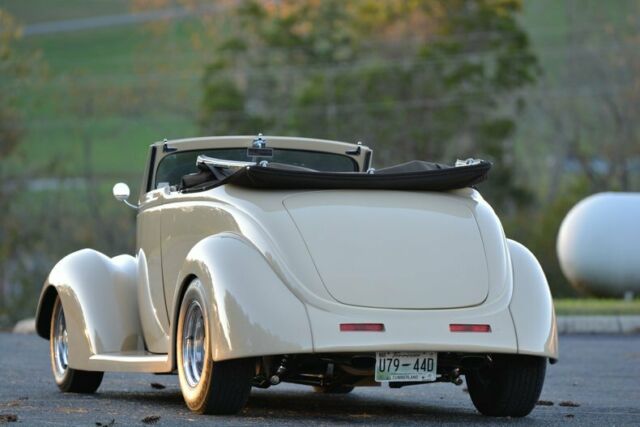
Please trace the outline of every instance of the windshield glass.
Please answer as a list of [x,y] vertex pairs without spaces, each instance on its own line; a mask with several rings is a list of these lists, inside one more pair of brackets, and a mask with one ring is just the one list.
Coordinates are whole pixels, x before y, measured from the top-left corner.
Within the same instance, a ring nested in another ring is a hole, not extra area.
[[358,166],[354,159],[344,155],[323,152],[287,149],[273,149],[273,157],[269,158],[247,156],[247,148],[227,148],[223,149],[194,150],[174,153],[163,158],[157,168],[154,189],[162,185],[178,185],[184,175],[197,172],[196,159],[200,155],[226,160],[247,161],[258,162],[265,159],[269,162],[289,164],[326,172],[358,172]]

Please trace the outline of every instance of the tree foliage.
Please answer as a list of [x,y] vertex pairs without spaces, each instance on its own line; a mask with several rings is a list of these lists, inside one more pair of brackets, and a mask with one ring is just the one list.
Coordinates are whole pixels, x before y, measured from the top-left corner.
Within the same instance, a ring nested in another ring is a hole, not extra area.
[[[575,86],[582,89],[582,93],[562,98],[541,101],[541,108],[548,118],[552,135],[550,136],[555,154],[554,174],[556,179],[551,183],[549,199],[553,199],[560,193],[558,185],[570,179],[577,171],[587,182],[589,192],[612,191],[629,191],[638,186],[638,162],[640,158],[640,127],[637,119],[640,114],[640,34],[638,23],[640,12],[640,1],[622,3],[619,12],[627,18],[613,21],[606,13],[591,17],[593,22],[591,31],[581,37],[577,37],[570,30],[566,37],[567,51],[565,71]],[[566,6],[569,24],[574,21],[579,9],[583,7],[583,2],[569,1]],[[568,163],[572,165],[571,170],[562,166]],[[549,78],[549,85],[558,84]],[[585,94],[589,94],[589,99],[585,101]]]
[[16,82],[24,79],[29,73],[29,61],[15,51],[14,45],[21,35],[20,29],[11,15],[0,9],[0,159],[6,159],[16,148],[23,132],[20,122],[20,116],[16,107],[18,92],[14,89]]
[[34,265],[34,258],[29,254],[35,245],[31,244],[37,240],[40,232],[38,221],[28,222],[24,218],[35,219],[29,216],[29,212],[18,209],[15,202],[23,185],[23,178],[28,172],[28,168],[15,166],[17,157],[21,155],[19,148],[25,134],[25,130],[20,100],[21,88],[40,74],[41,66],[38,55],[20,53],[14,48],[21,35],[21,30],[11,15],[0,9],[0,213],[0,286],[0,325],[5,311],[14,301],[8,290],[8,285],[24,272]]
[[484,156],[498,163],[488,189],[493,202],[505,207],[526,202],[529,194],[515,182],[508,142],[516,126],[515,117],[522,105],[517,90],[535,81],[539,69],[527,37],[515,17],[521,6],[517,0],[446,0],[382,1],[366,0],[347,2],[338,0],[306,1],[283,0],[278,2],[248,0],[241,3],[221,27],[204,75],[200,123],[204,132],[214,134],[263,133],[304,135],[349,140],[362,140],[376,148],[379,164],[414,158],[449,161],[456,157]]

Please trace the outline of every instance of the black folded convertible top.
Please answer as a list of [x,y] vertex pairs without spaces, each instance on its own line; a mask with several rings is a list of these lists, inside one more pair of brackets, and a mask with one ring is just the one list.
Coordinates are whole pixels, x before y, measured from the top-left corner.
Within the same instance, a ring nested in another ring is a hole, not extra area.
[[254,165],[241,168],[230,174],[220,174],[213,165],[207,165],[209,170],[202,169],[198,174],[187,175],[183,179],[182,192],[200,191],[227,184],[259,189],[369,189],[435,191],[445,191],[473,186],[485,180],[492,164],[483,160],[462,166],[451,166],[421,161],[416,161],[377,170],[372,173],[350,172],[323,172],[302,168],[271,164],[267,166]]

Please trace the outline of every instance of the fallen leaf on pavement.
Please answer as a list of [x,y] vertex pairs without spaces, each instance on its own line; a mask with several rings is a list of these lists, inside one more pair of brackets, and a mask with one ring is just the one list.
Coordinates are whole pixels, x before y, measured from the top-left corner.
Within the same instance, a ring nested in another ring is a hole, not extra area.
[[61,407],[56,409],[57,412],[61,412],[66,414],[81,413],[85,413],[89,412],[86,409],[82,408]]
[[17,422],[18,418],[19,417],[15,414],[0,414],[0,424],[4,423]]
[[4,403],[0,404],[0,407],[13,407],[18,406],[20,405],[20,401],[16,400],[12,401],[11,401]]
[[159,421],[161,417],[156,415],[151,415],[153,416],[148,416],[142,419],[142,423],[147,424],[155,424]]
[[365,413],[361,413],[363,414],[350,414],[349,416],[353,418],[371,418],[372,416],[372,415]]

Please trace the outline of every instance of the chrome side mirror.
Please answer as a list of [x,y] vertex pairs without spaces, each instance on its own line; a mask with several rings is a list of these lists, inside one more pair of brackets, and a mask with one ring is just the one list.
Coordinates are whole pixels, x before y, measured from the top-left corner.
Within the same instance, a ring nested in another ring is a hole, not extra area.
[[113,188],[113,194],[116,200],[120,201],[124,203],[128,206],[134,209],[138,209],[138,206],[133,204],[128,201],[130,194],[130,189],[126,183],[116,183]]

